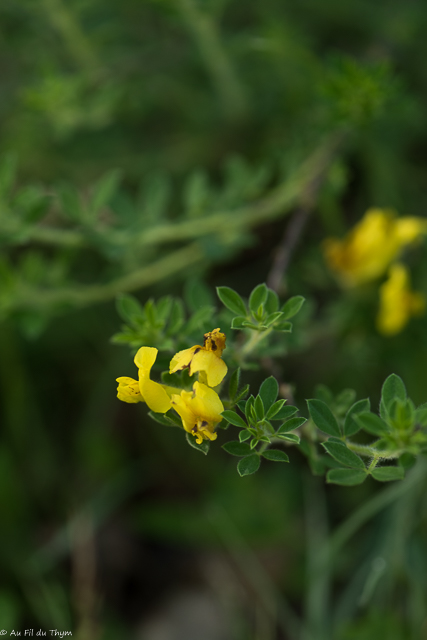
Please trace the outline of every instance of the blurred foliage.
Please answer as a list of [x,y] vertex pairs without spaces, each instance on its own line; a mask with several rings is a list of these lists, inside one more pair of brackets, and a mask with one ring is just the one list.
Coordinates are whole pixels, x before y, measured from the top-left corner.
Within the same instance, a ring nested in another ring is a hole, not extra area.
[[[233,639],[346,640],[383,636],[395,640],[420,640],[426,635],[426,464],[406,458],[407,479],[384,488],[370,479],[356,487],[333,487],[307,472],[303,455],[292,465],[263,464],[262,473],[241,479],[220,445],[204,457],[189,448],[179,432],[144,420],[144,413],[116,401],[113,378],[132,367],[129,352],[108,340],[136,346],[162,341],[164,349],[182,348],[180,330],[196,336],[209,329],[218,304],[213,294],[215,286],[235,288],[243,297],[268,276],[280,245],[285,216],[304,207],[313,216],[280,284],[281,299],[303,295],[307,301],[288,332],[260,359],[262,369],[245,371],[252,390],[272,373],[280,380],[280,394],[302,407],[304,397],[326,403],[340,424],[354,399],[341,390],[351,388],[378,407],[382,381],[394,372],[403,378],[415,405],[425,402],[426,316],[414,319],[395,337],[380,336],[375,328],[380,280],[351,292],[342,292],[325,265],[320,243],[328,236],[342,236],[370,207],[393,208],[403,215],[425,217],[427,77],[420,62],[425,58],[427,11],[423,3],[311,1],[151,0],[40,0],[2,1],[0,8],[0,349],[0,503],[2,518],[0,557],[0,628],[69,629],[81,640],[148,637],[155,610],[167,614],[167,598],[192,585],[212,595]],[[415,290],[427,294],[427,263],[424,242],[403,257]],[[405,428],[412,447],[417,430],[412,404],[404,398],[392,411],[412,413]],[[236,322],[266,326],[254,303]],[[126,327],[120,331],[114,304],[115,297]],[[219,311],[223,330],[232,315]],[[318,450],[321,465],[334,458]]]

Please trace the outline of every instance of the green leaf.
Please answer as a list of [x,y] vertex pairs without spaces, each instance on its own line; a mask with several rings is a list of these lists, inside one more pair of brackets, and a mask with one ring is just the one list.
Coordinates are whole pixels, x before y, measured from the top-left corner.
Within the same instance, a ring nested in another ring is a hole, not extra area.
[[308,406],[311,418],[317,427],[323,432],[333,436],[340,437],[341,433],[337,422],[328,406],[321,400],[312,399],[307,401]]
[[289,462],[289,458],[286,453],[280,450],[276,449],[266,449],[261,455],[265,458],[272,461],[285,462]]
[[262,398],[264,410],[268,411],[275,402],[277,398],[279,391],[279,386],[277,380],[271,375],[270,377],[264,380],[260,387],[259,392],[259,396]]
[[287,433],[300,427],[307,421],[307,419],[302,417],[297,417],[289,420],[284,423],[278,428],[277,432],[278,436],[280,434]]
[[267,299],[264,306],[268,314],[270,314],[274,313],[278,311],[280,302],[279,303],[279,298],[276,292],[268,288],[268,292]]
[[210,441],[206,440],[202,440],[204,441],[200,444],[197,444],[196,441],[195,437],[187,432],[186,433],[186,439],[188,444],[193,448],[199,451],[205,455],[207,455],[208,452],[210,447]]
[[397,480],[402,480],[404,477],[404,470],[402,467],[392,466],[386,466],[382,467],[379,467],[372,469],[371,474],[373,478],[379,481],[384,482],[392,481]]
[[167,335],[170,336],[175,335],[180,330],[184,323],[185,318],[183,304],[180,299],[174,299],[173,302],[171,311],[168,322]]
[[209,307],[203,306],[193,313],[188,322],[186,326],[186,329],[189,334],[195,331],[199,330],[203,330],[207,327],[204,326],[211,323],[215,310],[213,307],[207,306]]
[[242,323],[244,328],[249,328],[253,330],[259,331],[263,331],[267,329],[268,328],[261,324],[255,324],[252,322],[246,320]]
[[354,419],[360,424],[361,428],[372,435],[381,436],[390,432],[388,425],[377,415],[369,412],[363,412],[356,415]]
[[263,306],[267,299],[268,294],[268,290],[266,285],[263,283],[256,286],[253,290],[250,295],[249,302],[249,307],[251,311],[254,315],[258,312],[260,306]]
[[145,317],[146,317],[148,323],[152,328],[156,328],[157,318],[157,312],[153,299],[149,299],[144,306]]
[[93,214],[96,214],[110,202],[117,190],[121,177],[122,171],[115,169],[110,171],[101,178],[95,186],[93,192],[90,203],[90,208]]
[[240,442],[244,442],[250,438],[252,434],[251,433],[249,430],[246,429],[239,432],[239,440]]
[[260,395],[258,395],[255,399],[254,404],[254,408],[257,419],[260,421],[264,419],[265,414],[263,401]]
[[230,441],[221,446],[228,453],[235,456],[246,456],[250,454],[251,450],[249,444],[245,442],[234,441]]
[[249,392],[250,388],[250,384],[246,384],[238,393],[234,400],[237,403],[242,399],[246,397]]
[[281,312],[275,312],[273,313],[268,315],[266,319],[264,321],[265,326],[269,327],[275,323],[283,317],[283,313]]
[[314,394],[316,399],[321,400],[326,404],[329,405],[333,404],[334,400],[334,397],[330,389],[325,385],[320,383],[315,386],[315,390]]
[[327,482],[342,485],[348,486],[352,486],[360,484],[364,482],[368,474],[365,471],[357,469],[339,469],[333,469],[328,471],[327,476]]
[[383,385],[381,395],[381,399],[387,412],[389,412],[391,406],[394,400],[401,400],[402,402],[406,401],[407,395],[405,386],[401,378],[395,374],[391,374],[385,381]]
[[251,411],[254,404],[255,399],[253,395],[251,395],[246,402],[245,411],[246,418],[249,423],[253,420],[251,420],[252,416],[252,412]]
[[223,418],[232,424],[239,427],[243,428],[247,428],[247,424],[245,422],[242,417],[241,417],[235,412],[231,410],[226,410],[221,414],[222,418]]
[[300,444],[301,440],[296,434],[288,433],[284,433],[282,434],[276,434],[276,437],[280,438],[282,440],[293,443],[294,444]]
[[163,425],[166,426],[178,426],[182,428],[182,423],[180,420],[178,425],[172,418],[164,414],[158,413],[152,412],[154,411],[149,411],[148,414],[150,418],[151,418],[158,423]]
[[216,287],[217,294],[224,306],[234,313],[239,314],[237,315],[246,317],[247,311],[246,306],[239,294],[230,287],[223,286],[223,287]]
[[363,412],[369,412],[370,408],[370,403],[369,399],[363,399],[354,403],[349,409],[345,417],[344,426],[344,435],[349,437],[357,433],[361,428],[360,424],[358,424],[354,418],[356,414]]
[[137,318],[144,319],[144,312],[143,308],[139,302],[136,298],[128,294],[121,294],[117,296],[116,301],[117,310],[121,318],[126,322],[133,324]]
[[248,475],[255,473],[259,469],[260,465],[260,456],[257,454],[252,454],[240,460],[237,466],[238,472],[242,477]]
[[296,315],[300,310],[306,299],[302,296],[294,296],[287,301],[283,306],[281,310],[283,313],[285,319],[289,319]]
[[164,296],[158,300],[156,306],[156,311],[159,322],[160,320],[164,326],[170,314],[173,302],[172,296]]
[[343,443],[332,442],[328,441],[329,442],[322,443],[322,445],[329,454],[338,462],[342,465],[353,468],[365,469],[365,465],[362,459],[358,455],[353,452]]
[[298,410],[298,408],[291,405],[284,405],[280,410],[280,411],[271,418],[272,417],[268,418],[277,421],[282,420],[282,421],[286,420],[296,413]]
[[193,276],[187,280],[184,286],[184,298],[187,306],[190,311],[193,312],[197,311],[200,307],[213,307],[215,303],[213,296],[209,287],[197,276]]
[[229,396],[232,401],[234,400],[237,394],[239,384],[240,380],[240,375],[241,371],[238,367],[232,374],[230,378],[229,387]]
[[418,424],[422,426],[427,426],[427,403],[425,403],[416,408],[415,417],[416,424]]
[[278,412],[282,409],[283,405],[286,403],[286,399],[279,399],[279,400],[273,403],[268,410],[266,414],[266,418],[269,419],[274,418]]
[[238,317],[234,317],[232,321],[231,326],[232,329],[241,330],[247,328],[245,324],[247,320],[246,316],[236,316]]
[[293,326],[292,323],[288,322],[283,322],[285,323],[279,323],[274,326],[274,330],[277,331],[289,333],[293,332],[292,331]]

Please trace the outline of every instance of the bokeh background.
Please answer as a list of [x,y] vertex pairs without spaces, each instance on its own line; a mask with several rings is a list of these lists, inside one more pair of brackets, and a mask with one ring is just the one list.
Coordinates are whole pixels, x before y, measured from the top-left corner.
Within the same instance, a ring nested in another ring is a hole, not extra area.
[[[376,329],[379,281],[354,293],[343,291],[326,265],[321,244],[327,236],[342,236],[371,207],[391,208],[401,215],[426,216],[426,199],[427,8],[423,2],[278,0],[120,0],[3,0],[0,6],[0,382],[1,404],[0,482],[0,629],[68,630],[81,640],[132,638],[139,640],[371,640],[416,640],[427,636],[427,570],[425,481],[401,491],[368,481],[359,488],[332,487],[311,474],[305,456],[292,448],[290,465],[265,464],[256,476],[239,478],[234,462],[219,446],[227,439],[225,432],[206,458],[188,447],[180,432],[150,422],[142,405],[126,405],[115,399],[117,375],[134,375],[134,346],[110,341],[122,324],[114,301],[119,294],[131,292],[142,302],[165,295],[183,296],[190,313],[203,303],[219,307],[214,286],[230,285],[245,297],[258,282],[273,280],[282,298],[301,293],[308,299],[287,342],[288,354],[274,362],[275,370],[302,410],[319,382],[337,394],[348,387],[377,404],[383,379],[392,371],[402,376],[415,403],[426,402],[427,318],[415,318],[396,336],[382,336]],[[427,293],[427,254],[422,240],[405,255],[415,290]],[[318,563],[331,531],[336,552],[332,563]],[[276,276],[280,247],[292,243],[289,264]],[[269,371],[245,372],[254,390]],[[360,515],[353,531],[341,527],[355,513]],[[211,330],[209,319],[201,316],[197,331]]]

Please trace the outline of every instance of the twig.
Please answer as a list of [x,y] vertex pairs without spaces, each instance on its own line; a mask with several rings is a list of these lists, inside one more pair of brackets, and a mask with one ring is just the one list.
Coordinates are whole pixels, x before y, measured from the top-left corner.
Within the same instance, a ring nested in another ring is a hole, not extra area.
[[232,120],[240,119],[247,110],[247,102],[245,93],[221,42],[217,27],[215,23],[206,11],[200,11],[194,0],[180,0],[181,10],[193,34],[203,60],[215,86],[222,103],[225,114]]
[[289,224],[286,229],[281,242],[278,246],[273,264],[267,278],[267,286],[277,292],[279,292],[283,278],[289,265],[293,253],[300,240],[306,226],[308,220],[315,206],[318,193],[332,161],[335,156],[344,136],[340,135],[333,143],[323,159],[323,165],[320,166],[318,171],[307,185],[305,192],[301,195],[301,204],[294,213]]

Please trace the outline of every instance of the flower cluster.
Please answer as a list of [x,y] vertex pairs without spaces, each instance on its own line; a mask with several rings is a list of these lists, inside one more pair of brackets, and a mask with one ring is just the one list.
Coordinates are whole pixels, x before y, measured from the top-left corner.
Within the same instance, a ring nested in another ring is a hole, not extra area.
[[343,287],[348,288],[359,286],[381,277],[387,272],[388,279],[380,288],[380,307],[377,319],[378,330],[385,335],[393,335],[401,331],[412,316],[422,314],[425,307],[425,300],[422,294],[410,290],[408,269],[401,262],[395,262],[402,250],[416,241],[427,232],[427,220],[415,217],[397,218],[392,212],[380,209],[369,209],[363,218],[343,239],[329,238],[324,242],[324,255],[329,268],[334,272]]
[[218,328],[204,335],[204,343],[179,352],[170,361],[169,373],[174,373],[187,368],[190,376],[197,372],[200,380],[195,382],[192,391],[188,391],[155,382],[149,376],[157,357],[158,349],[151,347],[141,347],[133,360],[138,368],[138,381],[128,377],[117,377],[118,386],[117,395],[120,400],[130,403],[145,402],[151,410],[157,413],[165,413],[171,409],[175,410],[182,420],[183,428],[195,437],[198,445],[205,440],[216,440],[215,426],[222,420],[223,405],[216,391],[212,388],[220,384],[227,373],[227,366],[221,357],[225,346],[226,337]]
[[383,275],[402,250],[402,249],[415,241],[423,234],[427,232],[427,220],[414,217],[398,218],[394,216],[392,212],[380,209],[369,209],[362,220],[352,229],[344,239],[330,238],[325,241],[324,246],[325,257],[329,266],[335,273],[344,286],[353,287],[371,281]]

